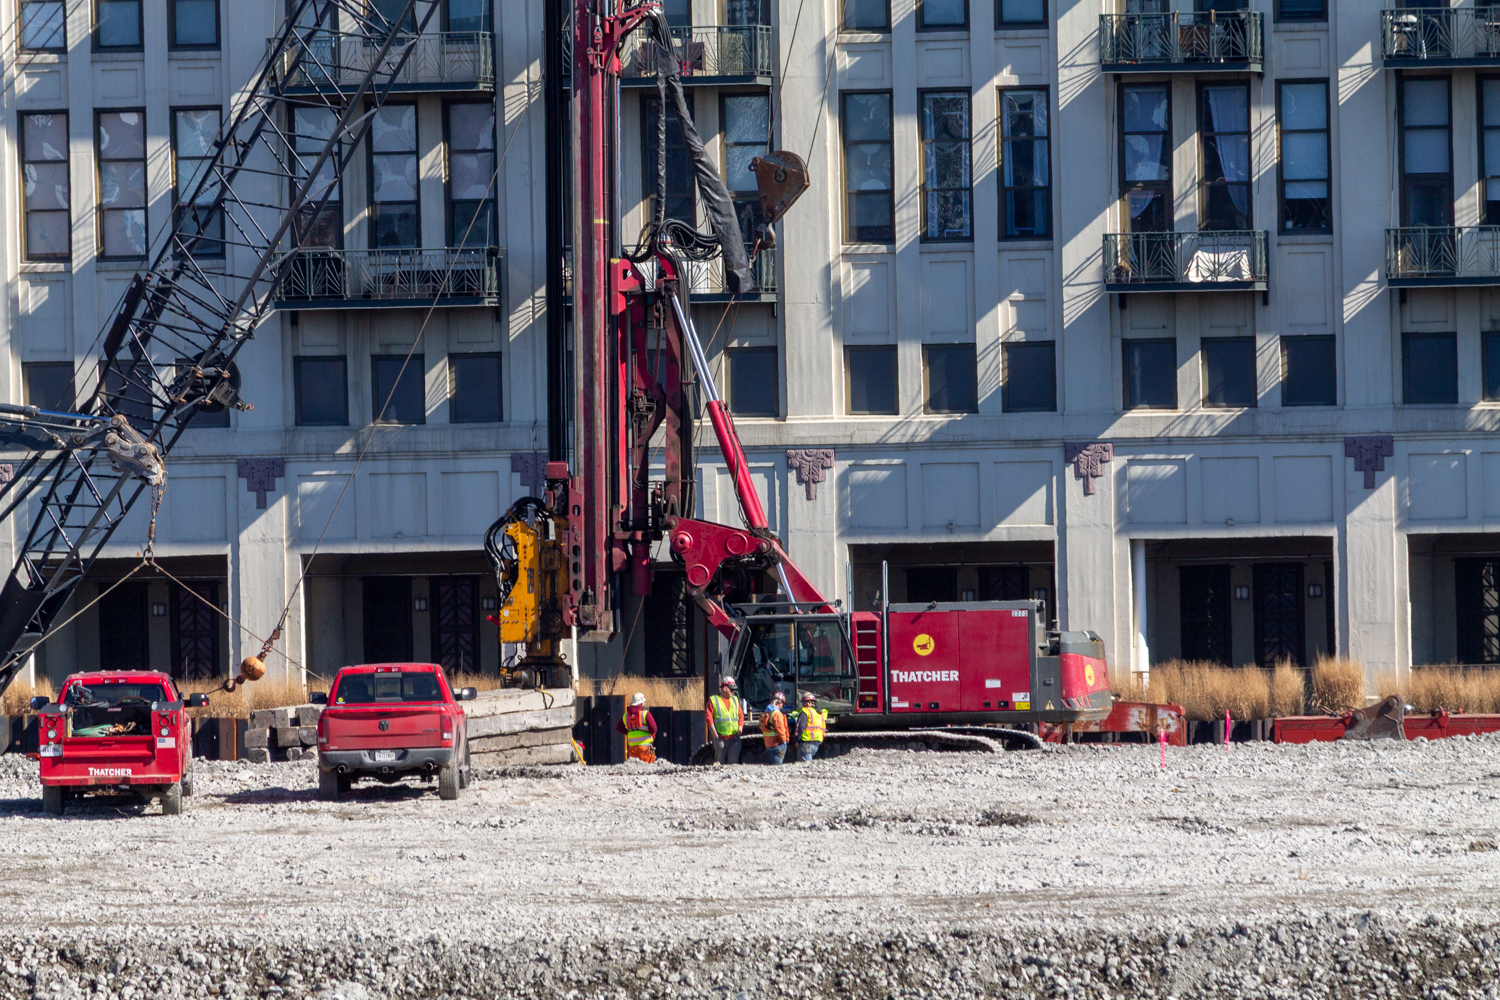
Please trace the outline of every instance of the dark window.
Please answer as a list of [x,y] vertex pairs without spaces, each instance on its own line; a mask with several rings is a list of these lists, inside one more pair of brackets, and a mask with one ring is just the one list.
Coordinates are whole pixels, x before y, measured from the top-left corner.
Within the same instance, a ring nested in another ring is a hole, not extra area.
[[[382,177],[381,189],[372,199],[372,232],[377,245],[415,245],[417,237],[415,153],[404,161],[399,153],[372,156],[372,179]],[[343,229],[340,181],[336,161],[340,150],[336,146],[308,188],[306,198],[295,220],[297,242],[302,246],[341,247]],[[337,114],[332,108],[300,107],[295,109],[295,130],[292,139],[294,153],[293,172],[299,183],[310,177],[311,168],[337,127]],[[381,196],[403,196],[409,193],[413,201],[405,205],[394,201],[389,205],[373,204]],[[400,145],[406,138],[386,134],[381,145]],[[384,108],[397,122],[409,107]],[[384,171],[402,172],[410,168],[409,187],[404,172],[402,178],[387,178]],[[390,121],[377,119],[371,135],[379,128],[390,129]],[[414,112],[410,148],[415,149]],[[395,241],[410,239],[410,243],[379,243],[383,239]]]
[[897,350],[894,346],[846,347],[847,393],[847,412],[853,414],[896,414],[899,408],[897,388]]
[[841,119],[844,161],[846,241],[853,243],[894,243],[892,112],[891,94],[886,93],[843,93]]
[[956,602],[958,597],[957,584],[957,567],[921,567],[906,569],[907,601],[913,603],[949,603]]
[[99,669],[105,671],[148,670],[150,661],[147,622],[147,583],[127,582],[113,586],[107,582],[99,584],[101,595],[98,606]]
[[920,96],[921,108],[920,120],[923,161],[922,239],[927,240],[966,240],[972,238],[970,95],[966,91],[925,92]]
[[75,389],[73,379],[73,366],[71,362],[23,363],[24,393],[25,405],[39,407],[44,410],[63,412],[73,412],[75,405]]
[[1200,182],[1200,230],[1246,230],[1251,229],[1249,115],[1249,87],[1244,84],[1203,86],[1200,91],[1200,131],[1202,166]]
[[[675,108],[669,104],[666,122],[666,217],[691,223],[695,221],[695,185],[691,158]],[[655,98],[642,101],[642,146],[644,155],[643,192],[649,218],[654,219],[657,211],[656,200],[658,189],[658,118],[660,103]],[[689,112],[693,113],[692,96],[688,96]]]
[[1335,614],[1335,583],[1332,560],[1323,562],[1325,596],[1324,596],[1326,651],[1328,656],[1337,656],[1337,638]]
[[1500,401],[1500,333],[1485,333],[1482,342],[1482,357],[1484,373],[1484,400],[1489,401]]
[[779,391],[777,367],[777,350],[773,348],[740,348],[727,350],[728,382],[728,402],[733,414],[745,416],[777,416],[779,411]]
[[1401,207],[1402,225],[1409,227],[1432,226],[1444,227],[1452,225],[1454,204],[1451,165],[1449,79],[1443,78],[1399,78],[1401,134]]
[[747,244],[754,243],[762,228],[763,212],[760,205],[756,178],[750,167],[751,160],[768,152],[770,140],[770,100],[767,94],[735,94],[721,97],[721,118],[724,146],[724,169],[726,186],[731,194],[742,237]]
[[1485,78],[1480,80],[1480,110],[1481,130],[1480,169],[1483,187],[1483,224],[1488,225],[1500,225],[1500,78]]
[[917,30],[960,30],[967,27],[968,19],[968,0],[917,0]]
[[363,603],[363,660],[367,663],[398,663],[411,662],[413,655],[413,636],[411,579],[404,577],[366,577],[362,579]]
[[1261,564],[1253,566],[1254,618],[1256,661],[1260,666],[1269,668],[1284,660],[1300,666],[1305,664],[1303,566],[1299,563]]
[[1055,347],[1054,341],[1027,341],[1002,344],[1002,409],[1006,412],[1040,412],[1056,410]]
[[986,601],[1014,601],[1031,599],[1030,586],[1030,569],[1025,566],[1001,566],[997,567],[981,567],[978,572],[979,599]]
[[1050,165],[1047,90],[1004,90],[1000,96],[1001,136],[1001,236],[1007,238],[1036,238],[1050,236]]
[[1281,227],[1286,232],[1325,232],[1330,230],[1331,218],[1329,179],[1331,168],[1328,123],[1328,86],[1326,81],[1282,82],[1279,88]]
[[725,24],[732,26],[771,26],[771,0],[724,0]]
[[[393,29],[405,32],[415,31],[415,9],[406,12],[407,0],[369,0],[370,14],[382,34]],[[405,18],[401,17],[405,11]]]
[[1192,565],[1179,567],[1181,659],[1229,665],[1233,663],[1232,642],[1230,565]]
[[1173,229],[1171,185],[1171,140],[1169,87],[1165,84],[1122,86],[1122,124],[1121,147],[1122,194],[1126,204],[1127,229],[1133,232],[1165,232]]
[[490,31],[490,12],[491,0],[447,0],[445,15],[446,19],[445,30],[449,32],[479,32]]
[[1500,663],[1500,561],[1493,559],[1455,559],[1455,586],[1457,658],[1463,664]]
[[448,196],[449,200],[448,247],[480,247],[497,246],[499,242],[495,205],[497,182],[495,153],[495,104],[489,103],[448,104]]
[[[373,248],[415,248],[420,246],[417,118],[415,105],[386,105],[375,112],[370,128],[371,239]],[[323,142],[319,141],[316,149],[321,150]]]
[[1175,339],[1127,339],[1123,341],[1124,408],[1177,409],[1176,387],[1177,365]]
[[450,410],[449,419],[451,423],[498,422],[502,419],[501,355],[497,353],[450,354]]
[[25,114],[21,116],[21,149],[23,197],[25,212],[24,257],[31,261],[66,260],[70,257],[70,197],[68,115],[64,112]]
[[425,398],[424,385],[425,357],[421,354],[413,354],[409,358],[403,355],[372,355],[373,423],[425,424]]
[[103,371],[104,396],[113,412],[126,416],[130,423],[138,430],[149,428],[154,418],[155,398],[149,386],[154,385],[153,373],[145,361],[135,362],[127,354],[123,354],[106,368],[102,359],[99,365]]
[[479,673],[479,648],[478,579],[473,577],[438,577],[429,580],[432,659],[443,666],[451,678],[454,674]]
[[198,257],[224,257],[223,213],[211,210],[218,193],[217,179],[209,179],[199,191],[198,186],[206,171],[210,169],[221,121],[221,111],[217,108],[173,109],[174,205],[180,221],[185,247]]
[[299,426],[347,426],[349,422],[346,358],[342,356],[304,356],[294,358],[295,423]]
[[1047,11],[1046,0],[996,0],[996,25],[1001,28],[1035,26],[1046,24]]
[[218,584],[215,580],[171,585],[171,619],[172,677],[181,680],[209,679],[220,675],[219,607]]
[[687,588],[685,573],[680,570],[656,569],[653,574],[651,592],[645,597],[642,615],[642,630],[644,634],[644,675],[650,677],[691,677],[695,675],[694,652],[695,621],[699,616]]
[[1302,406],[1337,405],[1336,350],[1334,336],[1284,336],[1280,338],[1282,378],[1282,406]]
[[1404,333],[1403,338],[1403,399],[1406,404],[1452,404],[1457,402],[1457,378],[1456,335],[1452,333]]
[[140,49],[142,45],[142,0],[96,0],[96,47],[101,50],[117,50]]
[[[230,416],[228,407],[219,406],[213,409],[198,408],[193,412],[189,426],[194,429],[217,428],[226,428],[230,426]],[[177,358],[177,369],[179,373],[189,373],[193,366],[193,360],[185,358]],[[216,404],[206,404],[212,407]]]
[[1204,338],[1201,342],[1203,406],[1234,408],[1253,407],[1257,405],[1255,351],[1254,337]]
[[948,345],[923,345],[924,413],[968,413],[977,411],[977,376],[975,346],[971,344],[952,344]]
[[67,47],[66,32],[66,13],[64,0],[22,0],[20,11],[20,39],[22,51],[35,51],[65,52]]
[[664,0],[662,7],[670,27],[688,27],[692,25],[691,6],[691,0]]
[[842,30],[854,32],[886,32],[890,30],[890,15],[889,0],[843,0]]
[[143,110],[96,112],[96,155],[98,160],[101,257],[109,258],[142,258],[147,250],[145,116]]
[[1277,21],[1287,22],[1296,21],[1327,21],[1326,0],[1277,0],[1275,17]]
[[219,45],[219,21],[218,0],[171,0],[169,7],[169,27],[172,49],[217,49]]

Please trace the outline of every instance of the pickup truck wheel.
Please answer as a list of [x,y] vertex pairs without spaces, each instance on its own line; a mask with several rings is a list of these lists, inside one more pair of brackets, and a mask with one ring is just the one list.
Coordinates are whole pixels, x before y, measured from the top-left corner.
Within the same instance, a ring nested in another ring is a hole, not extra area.
[[182,782],[169,784],[161,798],[163,815],[180,815],[183,807],[183,789]]
[[194,793],[192,759],[189,758],[188,764],[182,776],[181,781],[182,795],[186,797],[191,797]]
[[444,800],[455,800],[459,797],[460,789],[459,773],[460,765],[456,762],[440,769],[439,777],[439,790],[440,798]]
[[63,814],[64,808],[64,795],[62,786],[48,786],[44,785],[42,791],[42,806],[44,813],[59,816]]
[[321,801],[338,802],[342,794],[347,790],[336,771],[319,769],[319,797]]
[[459,769],[459,785],[460,789],[467,789],[471,783],[472,779],[472,775],[470,763],[470,754],[468,745],[465,743],[463,754],[462,766]]

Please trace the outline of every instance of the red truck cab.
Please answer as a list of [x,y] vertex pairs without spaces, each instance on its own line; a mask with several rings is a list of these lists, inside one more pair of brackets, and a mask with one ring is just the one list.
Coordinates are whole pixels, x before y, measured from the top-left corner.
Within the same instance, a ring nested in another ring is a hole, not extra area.
[[180,814],[183,797],[192,795],[192,726],[186,708],[207,705],[207,695],[194,694],[184,701],[168,674],[151,671],[77,673],[67,677],[57,703],[38,697],[31,703],[38,717],[38,753],[44,812],[61,816],[66,800],[88,794],[128,794],[161,801],[164,814]]
[[453,692],[440,665],[428,663],[384,663],[342,667],[327,695],[315,694],[312,700],[326,705],[319,717],[317,732],[320,799],[337,802],[360,777],[391,783],[405,778],[438,779],[440,798],[454,800],[469,781],[465,712],[457,703],[478,696],[472,687]]

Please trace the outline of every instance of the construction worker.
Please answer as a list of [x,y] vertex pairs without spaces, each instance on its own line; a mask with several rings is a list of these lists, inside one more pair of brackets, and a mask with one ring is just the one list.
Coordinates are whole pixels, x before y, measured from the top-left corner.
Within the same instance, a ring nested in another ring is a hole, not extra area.
[[706,710],[706,725],[714,745],[716,762],[722,764],[740,764],[741,740],[744,724],[744,706],[737,694],[737,682],[731,677],[725,677],[721,681],[718,695],[710,696]]
[[810,691],[802,693],[802,708],[796,713],[797,723],[798,762],[812,761],[819,751],[826,733],[828,713],[819,711],[816,707],[816,695]]
[[777,691],[761,717],[760,726],[771,765],[781,765],[784,761],[789,742],[788,722],[784,713],[785,692]]
[[636,759],[646,763],[653,763],[657,760],[654,751],[654,742],[657,731],[657,725],[651,713],[645,704],[646,699],[644,693],[637,692],[633,696],[621,720],[616,726],[616,731],[625,734],[627,753],[627,759]]

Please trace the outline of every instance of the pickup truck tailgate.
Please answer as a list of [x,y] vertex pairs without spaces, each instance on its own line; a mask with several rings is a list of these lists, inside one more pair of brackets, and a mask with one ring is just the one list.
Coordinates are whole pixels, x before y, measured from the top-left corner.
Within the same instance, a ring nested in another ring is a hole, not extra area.
[[440,705],[373,704],[368,706],[341,706],[324,709],[324,717],[329,749],[347,750],[434,747],[443,746],[441,736],[443,711]]

